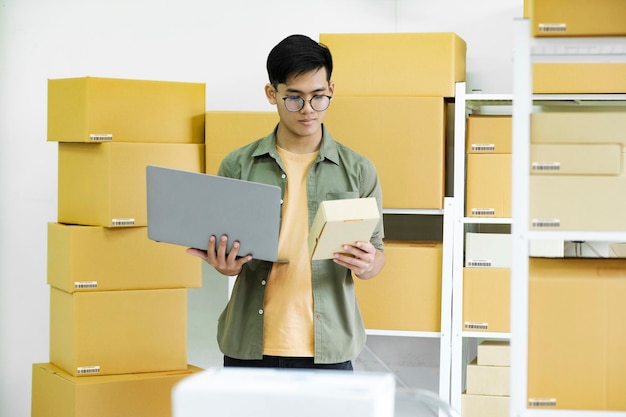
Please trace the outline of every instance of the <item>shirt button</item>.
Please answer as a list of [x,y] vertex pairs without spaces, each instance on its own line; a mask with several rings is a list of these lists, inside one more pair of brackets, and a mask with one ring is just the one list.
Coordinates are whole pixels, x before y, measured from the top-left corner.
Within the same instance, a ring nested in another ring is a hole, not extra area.
[[285,179],[286,178],[286,174],[283,173],[281,176],[282,179]]
[[266,280],[262,280],[261,283],[261,285],[265,286],[266,284]]
[[258,315],[262,315],[263,313],[263,309],[259,309],[258,313],[260,314]]
[[280,201],[281,206],[282,205],[284,201],[282,198]]

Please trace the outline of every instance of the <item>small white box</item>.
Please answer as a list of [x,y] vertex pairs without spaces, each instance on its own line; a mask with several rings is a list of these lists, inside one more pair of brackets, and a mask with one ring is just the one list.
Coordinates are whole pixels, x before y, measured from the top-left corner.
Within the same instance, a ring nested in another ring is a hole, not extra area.
[[334,252],[345,252],[342,247],[345,244],[352,244],[358,241],[369,241],[380,219],[380,214],[377,202],[374,197],[364,198],[330,200],[321,202],[309,232],[308,242],[309,252],[312,260],[328,259],[333,258]]
[[208,416],[253,417],[343,417],[348,416],[371,417],[393,417],[395,404],[395,380],[392,374],[372,372],[358,372],[272,369],[262,368],[212,368],[186,378],[175,386],[172,392],[173,417],[204,417]]
[[481,267],[510,268],[511,262],[512,243],[510,234],[488,233],[466,233],[465,263],[465,267]]
[[494,366],[510,366],[510,342],[508,341],[485,340],[478,345],[477,350],[477,365]]

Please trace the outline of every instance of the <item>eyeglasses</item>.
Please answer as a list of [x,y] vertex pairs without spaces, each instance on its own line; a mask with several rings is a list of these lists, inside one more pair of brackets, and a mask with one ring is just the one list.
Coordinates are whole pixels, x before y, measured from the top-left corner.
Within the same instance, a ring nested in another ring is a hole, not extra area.
[[[324,95],[316,95],[309,99],[308,101],[312,109],[319,112],[326,110],[329,107],[332,96]],[[306,100],[299,96],[287,96],[283,98],[286,109],[291,112],[297,112],[303,109],[306,102]]]

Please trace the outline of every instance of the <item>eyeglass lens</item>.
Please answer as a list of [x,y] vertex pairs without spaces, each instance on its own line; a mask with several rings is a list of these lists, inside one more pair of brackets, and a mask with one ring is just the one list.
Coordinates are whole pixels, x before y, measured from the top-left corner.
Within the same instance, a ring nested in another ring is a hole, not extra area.
[[[310,98],[309,102],[314,111],[322,111],[326,110],[329,106],[331,97],[324,95],[317,95]],[[301,97],[297,96],[288,96],[284,98],[286,109],[293,112],[299,111],[303,108],[305,104],[305,100]]]

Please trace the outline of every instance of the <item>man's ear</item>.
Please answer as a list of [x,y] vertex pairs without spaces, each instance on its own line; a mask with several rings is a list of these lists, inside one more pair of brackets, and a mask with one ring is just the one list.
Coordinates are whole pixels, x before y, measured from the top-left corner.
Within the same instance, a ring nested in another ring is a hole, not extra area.
[[329,87],[330,95],[333,95],[334,93],[334,88],[335,86],[334,81],[329,81]]
[[274,105],[277,103],[276,92],[275,88],[273,87],[271,83],[269,83],[265,85],[265,93],[268,100],[270,104]]

